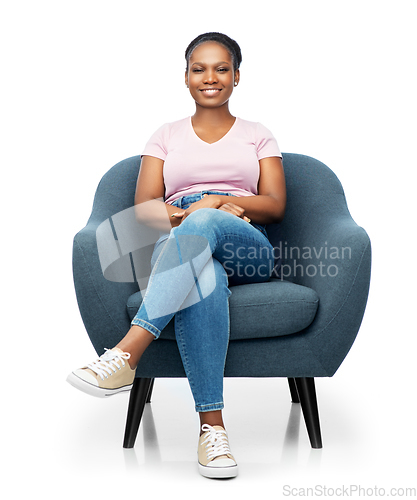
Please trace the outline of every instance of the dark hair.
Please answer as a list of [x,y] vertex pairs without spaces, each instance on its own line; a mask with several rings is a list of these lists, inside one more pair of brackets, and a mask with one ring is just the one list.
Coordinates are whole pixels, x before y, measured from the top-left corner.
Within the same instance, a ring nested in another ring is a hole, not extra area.
[[233,65],[235,72],[239,67],[242,60],[241,50],[237,42],[226,35],[221,33],[215,32],[209,32],[200,35],[193,40],[188,46],[185,52],[186,64],[186,68],[188,71],[189,60],[194,49],[201,44],[207,42],[213,41],[218,43],[224,46],[228,51],[232,57]]

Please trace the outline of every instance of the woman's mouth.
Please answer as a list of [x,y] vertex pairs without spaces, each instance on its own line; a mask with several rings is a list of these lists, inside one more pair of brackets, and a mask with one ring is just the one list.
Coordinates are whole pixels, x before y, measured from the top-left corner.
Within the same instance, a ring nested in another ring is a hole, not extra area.
[[199,90],[206,96],[213,96],[218,95],[221,91],[221,89],[213,88],[209,88],[211,89],[205,89]]

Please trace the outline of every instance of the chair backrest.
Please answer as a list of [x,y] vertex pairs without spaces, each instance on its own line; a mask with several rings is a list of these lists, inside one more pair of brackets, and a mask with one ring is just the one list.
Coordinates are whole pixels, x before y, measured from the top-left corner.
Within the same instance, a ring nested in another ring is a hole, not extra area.
[[137,179],[141,161],[140,156],[134,156],[121,161],[104,174],[97,188],[93,204],[92,212],[89,221],[97,221],[101,222],[114,215],[133,206]]
[[281,224],[272,224],[267,226],[268,237],[274,248],[275,253],[276,267],[283,266],[278,276],[297,283],[301,273],[300,262],[304,261],[306,268],[309,264],[310,257],[321,256],[329,253],[327,237],[327,228],[323,227],[323,223],[332,219],[339,221],[344,218],[351,219],[342,186],[335,174],[325,165],[321,162],[308,156],[298,154],[284,153],[283,158],[287,192],[287,202],[284,220]]
[[284,166],[287,190],[287,203],[285,217],[282,224],[282,236],[296,245],[299,238],[303,239],[304,232],[315,233],[320,224],[320,220],[324,216],[327,220],[330,216],[335,219],[342,217],[350,217],[343,188],[339,180],[331,169],[316,159],[301,154],[284,154]]

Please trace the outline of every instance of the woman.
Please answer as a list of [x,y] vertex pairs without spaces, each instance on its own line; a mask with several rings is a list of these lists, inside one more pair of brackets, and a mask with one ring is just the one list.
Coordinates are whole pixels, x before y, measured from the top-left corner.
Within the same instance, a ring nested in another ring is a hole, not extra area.
[[135,196],[135,209],[138,220],[160,229],[161,236],[155,245],[151,261],[152,271],[143,301],[129,331],[119,344],[92,363],[70,374],[68,381],[79,389],[96,396],[107,396],[131,388],[137,364],[148,345],[157,338],[174,315],[176,338],[201,422],[198,450],[199,472],[206,477],[233,477],[237,475],[237,464],[230,450],[222,416],[223,402],[223,376],[229,337],[229,320],[228,299],[231,293],[229,285],[268,281],[274,265],[272,248],[263,225],[282,221],[286,200],[285,182],[280,151],[271,133],[262,125],[234,117],[229,110],[229,100],[240,79],[241,51],[236,41],[220,33],[206,33],[193,40],[187,48],[185,82],[196,105],[195,115],[164,125],[151,137],[144,150]]

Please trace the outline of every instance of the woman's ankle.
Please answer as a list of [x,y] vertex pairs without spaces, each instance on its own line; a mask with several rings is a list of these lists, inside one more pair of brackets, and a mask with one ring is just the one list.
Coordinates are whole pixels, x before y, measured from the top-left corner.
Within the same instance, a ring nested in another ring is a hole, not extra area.
[[222,411],[220,410],[215,410],[217,411],[201,412],[199,413],[200,419],[200,434],[201,436],[204,432],[202,431],[202,427],[205,423],[211,426],[220,426],[224,428],[226,428],[225,427],[222,416]]
[[136,368],[142,355],[146,349],[152,342],[155,338],[149,331],[141,327],[134,325],[130,329],[123,339],[115,346],[125,352],[129,353],[131,356],[128,362],[132,370]]

